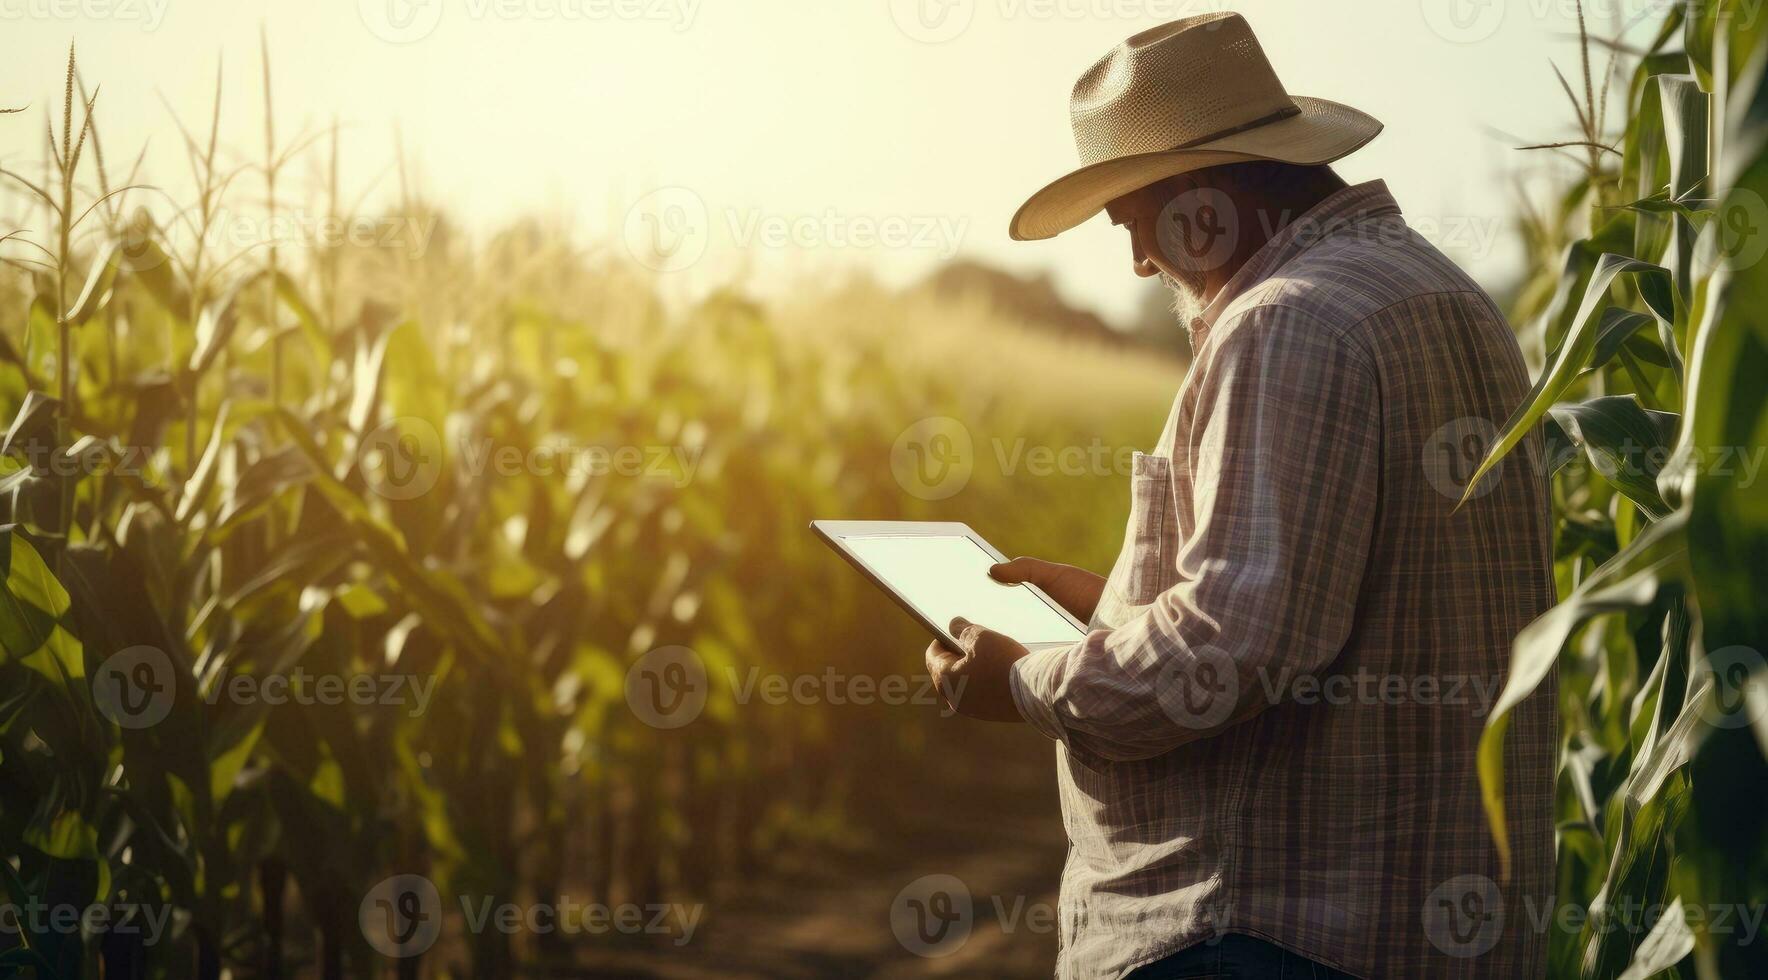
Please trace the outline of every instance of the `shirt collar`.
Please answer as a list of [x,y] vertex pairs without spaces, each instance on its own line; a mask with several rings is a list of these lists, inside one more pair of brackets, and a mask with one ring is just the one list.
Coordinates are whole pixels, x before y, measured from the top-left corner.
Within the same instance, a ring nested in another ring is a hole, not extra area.
[[1228,281],[1189,326],[1194,349],[1228,306],[1254,286],[1270,277],[1283,266],[1336,231],[1352,223],[1373,218],[1400,215],[1400,208],[1382,179],[1343,188],[1333,193],[1298,218],[1290,222],[1262,246]]

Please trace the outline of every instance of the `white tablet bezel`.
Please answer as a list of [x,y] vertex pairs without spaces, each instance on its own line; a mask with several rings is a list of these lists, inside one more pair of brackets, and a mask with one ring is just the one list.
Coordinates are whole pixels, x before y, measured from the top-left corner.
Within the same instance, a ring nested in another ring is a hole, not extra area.
[[[905,536],[966,536],[998,561],[1007,561],[1006,557],[973,529],[961,522],[849,521],[816,520],[811,522],[810,528],[839,554],[888,595],[919,623],[955,649],[957,640],[948,632],[948,624],[931,622],[889,583],[882,578],[858,555],[845,544],[848,537]],[[1026,648],[1033,651],[1056,647],[1070,647],[1088,632],[1087,624],[1077,619],[1039,588],[1026,583],[1020,586],[1045,603],[1065,621],[1074,626],[1079,635],[1076,640],[1022,643]]]

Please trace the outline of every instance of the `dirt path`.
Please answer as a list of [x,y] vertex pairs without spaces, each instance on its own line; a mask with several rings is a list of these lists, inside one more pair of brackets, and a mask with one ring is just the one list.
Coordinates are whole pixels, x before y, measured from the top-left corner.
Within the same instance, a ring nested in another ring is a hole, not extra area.
[[697,978],[950,977],[1050,977],[1054,967],[1056,887],[1065,846],[1051,781],[1048,746],[1029,741],[1002,766],[982,765],[957,785],[921,789],[913,806],[898,807],[873,845],[856,852],[814,856],[791,871],[755,881],[725,883],[707,907],[692,941],[682,946],[613,947],[599,943],[583,952],[572,977]]

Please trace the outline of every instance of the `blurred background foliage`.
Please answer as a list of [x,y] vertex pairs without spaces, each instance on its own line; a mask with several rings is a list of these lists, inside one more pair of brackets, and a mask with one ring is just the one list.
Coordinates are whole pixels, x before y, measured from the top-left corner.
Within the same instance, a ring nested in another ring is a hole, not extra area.
[[[11,419],[0,452],[0,880],[13,904],[167,908],[174,932],[153,947],[125,934],[43,931],[0,937],[0,971],[52,976],[378,975],[389,968],[354,921],[365,893],[390,874],[425,874],[443,894],[511,901],[718,901],[721,888],[890,838],[907,801],[952,800],[941,770],[1011,784],[972,806],[1054,805],[1025,787],[1048,778],[1034,739],[942,721],[930,705],[766,704],[737,696],[745,674],[908,676],[919,672],[920,633],[804,530],[817,516],[968,520],[1003,547],[1103,569],[1116,550],[1126,502],[1111,466],[1042,476],[1005,461],[1028,444],[1123,449],[1151,444],[1183,368],[1177,328],[1116,334],[1039,283],[963,262],[904,292],[848,280],[763,304],[734,287],[682,306],[642,264],[533,221],[473,243],[412,186],[375,227],[423,232],[423,248],[323,242],[220,249],[211,231],[230,205],[249,201],[270,228],[288,207],[286,168],[318,161],[328,221],[358,220],[337,185],[337,132],[262,142],[261,159],[238,169],[221,162],[221,94],[202,124],[179,124],[197,193],[168,212],[101,141],[103,113],[70,56],[66,98],[49,115],[43,172],[6,175],[30,216],[0,284],[0,401]],[[1505,711],[1557,662],[1561,672],[1560,900],[1578,908],[1761,906],[1768,895],[1763,649],[1768,506],[1761,491],[1689,453],[1768,446],[1768,268],[1757,250],[1768,191],[1768,107],[1761,23],[1726,2],[1673,7],[1649,51],[1589,45],[1578,107],[1580,180],[1520,220],[1533,271],[1514,291],[1513,318],[1542,374],[1533,396],[1467,464],[1493,463],[1531,425],[1553,436],[1561,605],[1519,639],[1512,678],[1481,754],[1497,788]],[[1603,929],[1600,913],[1586,928],[1553,930],[1553,976],[1768,976],[1762,945],[1675,914],[1639,929]],[[626,673],[645,652],[678,643],[696,650],[712,680],[704,716],[677,730],[653,728],[627,709]],[[229,681],[297,670],[319,675],[435,677],[430,705],[270,703],[225,696]],[[483,930],[397,963],[398,974],[497,976],[575,959],[562,938]],[[891,472],[898,436],[926,417],[951,417],[973,440],[976,469],[959,494],[924,500]],[[94,682],[111,656],[146,646],[172,667],[165,719],[141,728],[118,725]],[[472,449],[639,448],[648,473],[498,471]],[[1504,802],[1494,791],[1486,808],[1502,838]],[[0,118],[23,145],[32,123]]]
[[[358,221],[337,188],[337,131],[285,145],[266,132],[262,160],[234,170],[221,163],[221,111],[182,131],[198,195],[167,217],[134,203],[156,192],[103,158],[102,117],[70,57],[66,104],[51,115],[46,177],[7,172],[37,231],[0,286],[0,401],[10,409],[1,470],[0,877],[16,905],[170,909],[173,934],[157,944],[116,932],[30,931],[0,939],[0,971],[52,976],[376,975],[388,968],[355,921],[365,894],[390,874],[425,874],[452,909],[460,895],[502,902],[716,902],[719,883],[779,872],[815,855],[866,845],[932,779],[916,765],[953,736],[933,704],[771,703],[739,694],[749,677],[847,675],[915,678],[925,638],[806,529],[814,517],[969,519],[1003,547],[1105,564],[1126,509],[1115,472],[1029,473],[1016,445],[1134,447],[1153,440],[1180,366],[1005,312],[976,290],[828,283],[768,307],[732,288],[683,307],[641,263],[529,221],[474,246],[409,185],[396,212],[366,216],[397,245],[282,241],[229,251],[214,230],[236,198],[278,227],[278,177],[302,154],[333,175],[322,206],[341,228]],[[627,707],[626,674],[647,650],[687,645],[707,668],[711,696],[701,717],[680,729],[653,728]],[[960,494],[934,502],[906,492],[891,470],[897,436],[924,416],[956,418],[974,442],[977,466]],[[483,930],[398,963],[400,975],[500,976],[576,958],[565,938]],[[284,703],[228,695],[230,682],[293,674],[435,678],[430,704]],[[97,681],[109,657],[143,646],[163,653],[172,677],[166,717],[142,728],[117,724]],[[612,472],[531,450],[636,450],[641,468]],[[1045,781],[1047,757],[1019,743],[1006,770]],[[997,735],[965,733],[972,768],[988,770]],[[522,455],[513,472],[485,455],[509,448]]]

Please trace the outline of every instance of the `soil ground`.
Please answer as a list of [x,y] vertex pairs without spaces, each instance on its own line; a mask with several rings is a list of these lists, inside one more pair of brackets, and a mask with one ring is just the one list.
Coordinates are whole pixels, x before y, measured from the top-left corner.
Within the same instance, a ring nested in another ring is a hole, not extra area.
[[[629,978],[748,978],[786,980],[833,977],[878,978],[955,977],[1045,978],[1053,974],[1057,942],[1053,926],[1059,876],[1066,845],[1055,796],[1050,745],[1028,731],[1002,739],[998,752],[971,753],[962,773],[913,789],[863,847],[786,858],[760,878],[720,883],[690,943],[597,944],[581,951],[577,968],[551,976]],[[931,950],[916,939],[913,903],[934,889],[917,883],[926,875],[953,875],[970,894],[951,908],[970,909],[969,920],[956,919]]]

